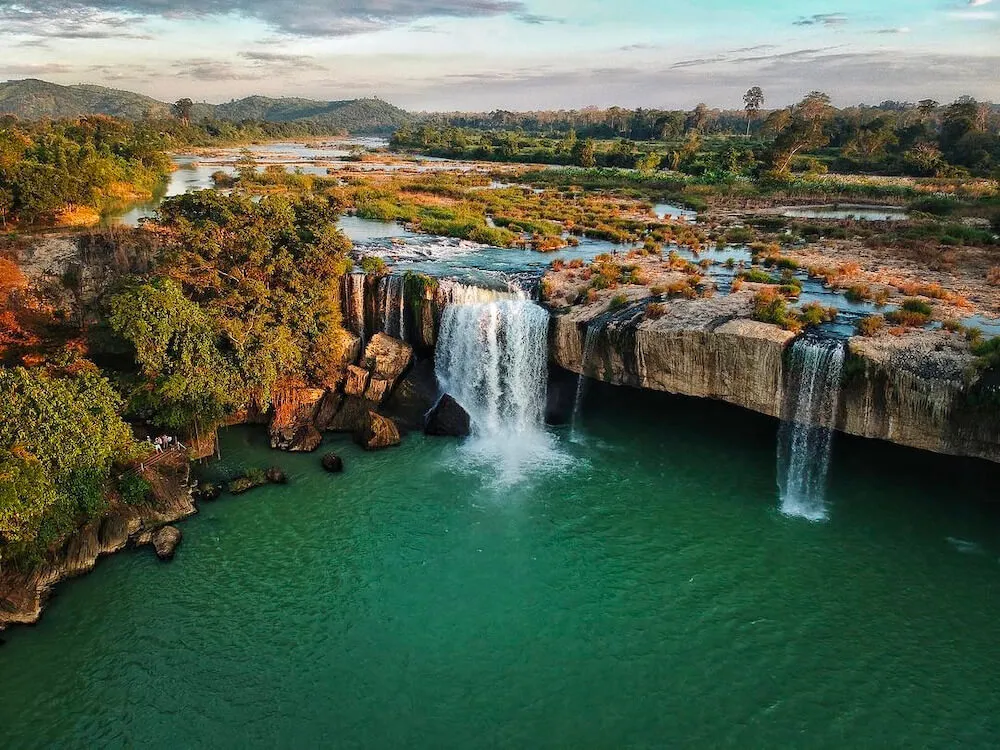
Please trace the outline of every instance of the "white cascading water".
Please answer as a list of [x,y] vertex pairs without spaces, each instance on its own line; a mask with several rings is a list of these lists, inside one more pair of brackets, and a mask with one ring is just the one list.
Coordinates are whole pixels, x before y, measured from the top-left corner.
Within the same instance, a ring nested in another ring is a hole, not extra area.
[[845,350],[843,341],[805,337],[794,342],[789,355],[790,376],[783,409],[783,419],[778,438],[778,479],[782,513],[815,521],[826,519],[825,489],[840,389]]
[[579,435],[578,431],[582,408],[582,404],[589,363],[593,356],[597,340],[603,327],[592,320],[587,326],[581,360],[581,372],[578,376],[571,422],[571,440],[579,441]]
[[549,315],[543,308],[526,299],[508,300],[449,305],[443,312],[435,353],[435,370],[440,386],[467,411],[471,419],[472,435],[462,448],[462,453],[477,469],[492,472],[502,486],[514,484],[538,469],[553,470],[567,460],[554,446],[543,425],[547,386],[547,344]]

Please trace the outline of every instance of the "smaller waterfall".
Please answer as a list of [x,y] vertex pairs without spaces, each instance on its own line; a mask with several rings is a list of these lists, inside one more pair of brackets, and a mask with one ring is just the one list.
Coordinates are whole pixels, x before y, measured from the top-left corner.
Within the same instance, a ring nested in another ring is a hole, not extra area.
[[838,403],[845,350],[842,340],[820,339],[806,336],[794,341],[789,356],[789,374],[778,444],[778,479],[782,513],[815,521],[824,520],[827,516],[825,501],[825,488]]
[[578,429],[580,421],[585,384],[587,379],[588,365],[593,356],[597,341],[604,326],[599,324],[596,320],[592,320],[587,326],[581,360],[581,371],[578,376],[571,422],[571,439],[578,440]]
[[509,300],[449,305],[443,313],[435,354],[435,371],[441,388],[454,397],[470,415],[473,436],[463,446],[463,453],[478,467],[495,474],[501,485],[512,485],[537,469],[553,470],[566,463],[566,457],[556,449],[543,426],[547,384],[547,343],[549,315],[544,309],[528,300]]
[[367,334],[365,320],[365,289],[366,275],[362,273],[350,273],[343,277],[343,288],[342,292],[344,319],[348,329],[360,337],[363,351],[367,340]]
[[485,304],[508,300],[528,300],[527,294],[519,289],[505,290],[490,289],[472,285],[449,279],[442,279],[439,283],[437,294],[438,300],[443,306],[452,305],[462,305]]
[[390,274],[379,279],[377,300],[381,319],[381,329],[384,333],[406,342],[406,317],[405,280],[403,276]]

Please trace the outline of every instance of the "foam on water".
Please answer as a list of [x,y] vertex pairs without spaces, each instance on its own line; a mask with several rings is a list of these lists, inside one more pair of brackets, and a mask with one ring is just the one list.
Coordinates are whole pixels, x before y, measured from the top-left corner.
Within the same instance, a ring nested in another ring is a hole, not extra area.
[[472,435],[461,448],[459,468],[489,474],[500,486],[511,486],[538,472],[549,472],[566,467],[570,462],[569,456],[560,451],[544,426],[544,411],[546,398],[548,314],[542,307],[524,299],[503,300],[450,305],[444,310],[435,355],[436,375],[443,390],[453,396],[471,416]]

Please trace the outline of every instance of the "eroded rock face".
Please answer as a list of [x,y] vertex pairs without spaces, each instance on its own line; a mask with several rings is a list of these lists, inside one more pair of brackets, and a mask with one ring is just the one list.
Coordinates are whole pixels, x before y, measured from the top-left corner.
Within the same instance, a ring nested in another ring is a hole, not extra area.
[[365,449],[370,451],[379,450],[400,445],[401,440],[399,430],[393,420],[378,414],[373,411],[368,411],[359,430],[354,435],[355,442]]
[[[612,314],[579,306],[553,316],[550,344],[553,362],[568,370],[611,383],[724,401],[775,417],[781,417],[787,379],[783,354],[795,336],[775,326],[747,319],[749,295],[741,293],[713,299],[669,302],[664,316],[651,320],[644,315],[642,303]],[[900,336],[856,337],[850,340],[836,427],[846,433],[940,453],[977,457],[1000,462],[1000,411],[995,406],[973,405],[978,380],[969,378],[974,360],[962,338],[942,331],[912,331]],[[591,349],[584,363],[588,325],[592,330]]]
[[471,421],[469,415],[464,408],[451,396],[445,393],[428,415],[424,431],[427,435],[438,436],[465,437],[471,433]]
[[289,451],[310,452],[316,449],[323,438],[315,425],[315,417],[326,391],[322,389],[310,388],[286,388],[277,392],[274,399],[274,412],[269,430],[272,448]]
[[389,381],[391,388],[411,365],[413,358],[413,350],[409,345],[384,333],[377,333],[368,344],[364,354],[364,361],[373,378]]
[[156,553],[158,558],[162,560],[168,560],[173,558],[177,547],[181,541],[182,537],[181,531],[173,526],[165,526],[152,533],[152,544]]

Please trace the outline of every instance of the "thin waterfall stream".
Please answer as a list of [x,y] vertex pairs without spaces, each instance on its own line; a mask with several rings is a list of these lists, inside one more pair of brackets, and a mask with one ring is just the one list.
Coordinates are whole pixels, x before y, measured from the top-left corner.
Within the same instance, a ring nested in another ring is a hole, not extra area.
[[778,439],[778,480],[782,513],[815,521],[827,519],[825,492],[845,354],[844,341],[805,336],[793,342],[789,356],[789,376]]

